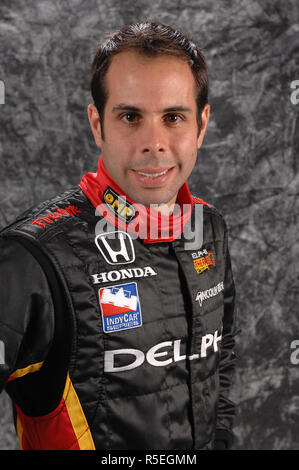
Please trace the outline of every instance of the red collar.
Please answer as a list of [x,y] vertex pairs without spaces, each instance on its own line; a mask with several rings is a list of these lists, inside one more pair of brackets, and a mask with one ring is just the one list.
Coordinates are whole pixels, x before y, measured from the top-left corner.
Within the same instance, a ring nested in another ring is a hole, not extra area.
[[138,233],[138,237],[142,239],[145,243],[164,242],[172,241],[180,236],[186,223],[190,218],[193,207],[193,201],[186,181],[179,190],[176,203],[180,206],[181,210],[173,216],[165,216],[152,208],[135,203],[117,184],[112,178],[105,167],[102,156],[99,157],[98,164],[97,173],[87,173],[83,176],[79,186],[89,200],[98,211],[111,223],[116,227],[134,234]]

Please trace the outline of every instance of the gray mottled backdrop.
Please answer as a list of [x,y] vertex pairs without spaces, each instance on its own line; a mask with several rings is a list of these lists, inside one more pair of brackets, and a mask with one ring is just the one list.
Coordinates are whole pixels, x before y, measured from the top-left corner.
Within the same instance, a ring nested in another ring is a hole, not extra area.
[[[89,129],[86,107],[91,100],[88,85],[90,64],[98,44],[107,32],[133,22],[155,19],[179,28],[191,36],[204,51],[209,65],[211,117],[205,141],[190,183],[192,191],[214,205],[225,215],[231,232],[230,247],[238,295],[239,323],[242,331],[238,339],[239,364],[231,396],[238,404],[235,449],[299,449],[299,365],[291,361],[291,343],[299,338],[299,239],[298,235],[299,195],[299,94],[290,87],[299,77],[299,5],[297,0],[225,0],[167,0],[163,1],[99,0],[27,0],[0,0],[0,79],[5,83],[5,104],[0,105],[1,120],[0,137],[0,228],[9,223],[24,209],[79,182],[81,175],[87,171],[95,171],[98,154]],[[18,448],[14,434],[8,397],[3,393],[0,398],[0,449]]]

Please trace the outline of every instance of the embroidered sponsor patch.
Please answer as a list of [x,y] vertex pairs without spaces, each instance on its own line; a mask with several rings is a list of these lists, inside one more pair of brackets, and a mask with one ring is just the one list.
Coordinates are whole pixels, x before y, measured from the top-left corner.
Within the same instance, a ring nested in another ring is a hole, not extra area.
[[94,284],[98,284],[110,282],[117,282],[121,280],[128,279],[144,277],[152,276],[156,276],[158,273],[154,271],[154,269],[149,266],[144,267],[140,267],[130,268],[118,270],[114,270],[100,273],[92,274],[91,277]]
[[221,281],[221,282],[211,288],[208,289],[204,291],[200,291],[198,292],[196,297],[196,301],[198,301],[200,306],[201,307],[204,301],[219,294],[224,288],[223,281]]
[[211,251],[205,255],[199,258],[193,260],[193,264],[195,269],[198,274],[200,274],[205,271],[210,269],[211,265],[212,266],[216,267],[216,261],[215,254]]
[[129,202],[123,197],[116,193],[113,189],[108,186],[105,190],[103,194],[103,200],[109,209],[118,217],[127,223],[132,221],[136,214],[136,210],[133,205]]
[[137,287],[137,283],[133,282],[131,283],[107,287],[99,289],[99,300],[101,309],[103,324],[103,329],[105,333],[109,333],[121,330],[134,328],[142,326],[142,321],[141,310]]
[[[95,241],[96,245],[104,258],[109,264],[126,264],[131,263],[135,261],[135,254],[133,242],[131,236],[127,232],[119,231],[114,232],[102,233],[96,236]],[[115,246],[112,249],[112,243]],[[113,241],[117,238],[117,242]],[[112,240],[109,239],[110,236]]]
[[31,222],[31,224],[40,226],[44,228],[48,227],[47,226],[46,224],[52,224],[55,220],[65,216],[76,215],[77,213],[81,213],[81,209],[73,205],[70,205],[64,208],[59,208],[55,211],[50,213],[40,218],[37,218]]

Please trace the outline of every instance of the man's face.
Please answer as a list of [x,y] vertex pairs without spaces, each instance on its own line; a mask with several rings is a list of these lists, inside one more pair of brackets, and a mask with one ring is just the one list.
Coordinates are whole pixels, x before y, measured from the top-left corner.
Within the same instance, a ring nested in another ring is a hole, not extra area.
[[90,124],[97,146],[101,148],[104,164],[111,176],[127,195],[137,202],[145,205],[156,204],[171,204],[175,202],[178,191],[191,173],[197,159],[197,149],[201,147],[209,116],[209,105],[206,106],[202,114],[202,127],[199,136],[196,115],[196,95],[195,80],[188,64],[173,56],[162,55],[149,58],[134,51],[125,51],[114,56],[106,75],[106,85],[108,96],[104,112],[104,123],[105,140],[102,139],[98,112],[93,104],[88,107]]

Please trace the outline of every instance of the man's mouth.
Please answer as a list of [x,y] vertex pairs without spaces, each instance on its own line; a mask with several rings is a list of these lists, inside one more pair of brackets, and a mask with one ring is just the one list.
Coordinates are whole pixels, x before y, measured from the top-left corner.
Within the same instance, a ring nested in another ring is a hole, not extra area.
[[166,174],[169,169],[167,169],[159,172],[151,173],[143,171],[136,170],[138,174],[151,178],[155,178],[159,176],[161,176],[165,174]]
[[175,167],[162,167],[160,168],[148,168],[136,169],[132,170],[134,176],[138,183],[144,187],[151,188],[164,186],[167,183],[173,172]]

